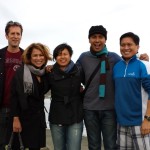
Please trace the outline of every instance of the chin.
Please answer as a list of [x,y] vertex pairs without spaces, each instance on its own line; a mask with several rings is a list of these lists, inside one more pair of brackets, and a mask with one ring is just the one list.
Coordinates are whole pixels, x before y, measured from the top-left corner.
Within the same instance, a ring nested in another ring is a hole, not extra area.
[[38,65],[34,65],[35,68],[39,69],[44,65],[36,66]]
[[102,50],[103,49],[95,49],[92,51],[98,52]]

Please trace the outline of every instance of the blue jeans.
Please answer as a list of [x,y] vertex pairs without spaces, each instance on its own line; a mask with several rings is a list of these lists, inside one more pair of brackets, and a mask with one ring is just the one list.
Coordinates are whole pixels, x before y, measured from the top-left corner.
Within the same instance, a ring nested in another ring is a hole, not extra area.
[[[103,137],[104,146],[105,150],[113,150],[117,149],[116,147],[117,131],[116,115],[114,110],[101,110],[103,111],[95,110],[84,110],[84,119],[87,132],[88,142],[88,144],[89,150],[101,150],[101,144],[102,138]],[[102,135],[102,137],[100,136]]]
[[82,133],[83,131],[83,120],[82,122],[73,124],[71,125],[62,125],[64,126],[54,124],[50,124],[51,133],[54,147],[54,150],[81,150]]

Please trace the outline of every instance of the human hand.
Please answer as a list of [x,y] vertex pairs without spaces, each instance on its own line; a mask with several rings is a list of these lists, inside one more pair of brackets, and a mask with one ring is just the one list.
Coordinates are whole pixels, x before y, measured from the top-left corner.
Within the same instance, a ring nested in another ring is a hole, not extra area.
[[147,53],[144,53],[140,55],[139,58],[141,60],[149,61],[149,57]]
[[80,88],[80,92],[81,94],[84,90],[84,88],[81,84]]
[[46,72],[51,72],[53,68],[53,65],[47,65],[45,69],[46,69]]
[[142,121],[141,129],[141,133],[143,136],[150,133],[150,121],[148,121],[144,119],[143,123]]
[[14,117],[13,120],[13,132],[21,132],[22,130],[21,124],[19,118],[20,117]]

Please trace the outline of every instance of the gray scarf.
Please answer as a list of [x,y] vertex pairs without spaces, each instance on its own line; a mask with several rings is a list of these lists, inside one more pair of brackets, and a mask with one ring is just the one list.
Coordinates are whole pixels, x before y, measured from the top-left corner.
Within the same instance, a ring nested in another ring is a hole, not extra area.
[[31,73],[36,74],[34,75],[40,76],[44,75],[45,71],[45,68],[41,69],[38,69],[31,65],[26,65],[25,63],[24,68],[24,73],[23,77],[24,85],[24,93],[28,93],[29,94],[33,93],[34,87],[33,81]]

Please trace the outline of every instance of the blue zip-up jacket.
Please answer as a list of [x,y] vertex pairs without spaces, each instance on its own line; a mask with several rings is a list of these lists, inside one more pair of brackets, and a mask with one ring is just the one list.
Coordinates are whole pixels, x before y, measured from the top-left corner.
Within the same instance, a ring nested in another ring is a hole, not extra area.
[[144,116],[146,111],[147,106],[147,102],[150,98],[150,66],[149,62],[142,61],[138,59],[137,59],[136,55],[130,59],[128,63],[126,61],[122,60],[115,65],[113,71],[114,78],[115,82],[115,107],[117,115],[117,120],[120,125],[125,126],[137,126],[141,125]]

